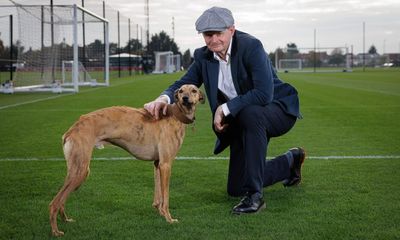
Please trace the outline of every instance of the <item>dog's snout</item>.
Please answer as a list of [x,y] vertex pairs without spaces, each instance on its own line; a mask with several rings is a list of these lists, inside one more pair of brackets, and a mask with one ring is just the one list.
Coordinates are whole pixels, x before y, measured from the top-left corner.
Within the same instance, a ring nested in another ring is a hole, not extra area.
[[189,97],[187,96],[183,96],[182,98],[183,102],[188,102],[189,101]]

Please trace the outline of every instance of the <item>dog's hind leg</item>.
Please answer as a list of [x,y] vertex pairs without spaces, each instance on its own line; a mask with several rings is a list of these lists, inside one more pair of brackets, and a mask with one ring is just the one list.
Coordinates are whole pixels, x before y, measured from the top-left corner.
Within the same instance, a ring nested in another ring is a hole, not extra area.
[[[57,216],[59,212],[65,216],[64,205],[66,200],[68,196],[73,190],[69,181],[68,180],[68,176],[63,186],[51,202],[49,206],[50,218],[50,222],[52,230],[52,235],[55,236],[60,236],[64,235],[64,233],[58,229],[57,222]],[[62,209],[62,211],[59,210]]]
[[68,174],[65,181],[64,185],[55,197],[50,204],[50,220],[52,231],[53,236],[62,236],[64,233],[58,229],[57,222],[57,213],[59,213],[63,221],[69,222],[73,222],[75,220],[68,218],[65,212],[65,203],[70,193],[77,189],[82,183],[86,178],[88,171],[83,171],[76,175],[76,172],[72,174]]
[[53,236],[62,236],[64,233],[58,229],[57,222],[57,214],[59,213],[64,221],[70,222],[74,220],[68,218],[65,212],[65,203],[70,193],[77,189],[82,183],[86,178],[89,172],[89,163],[91,155],[91,152],[80,151],[73,153],[70,146],[71,142],[67,142],[64,146],[64,153],[67,160],[68,169],[68,173],[63,186],[51,202],[49,206],[50,218],[50,222]]

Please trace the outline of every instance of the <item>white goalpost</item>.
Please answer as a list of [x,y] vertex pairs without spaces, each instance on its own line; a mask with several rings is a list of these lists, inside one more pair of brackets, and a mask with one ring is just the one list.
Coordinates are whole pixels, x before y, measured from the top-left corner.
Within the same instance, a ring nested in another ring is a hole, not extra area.
[[181,56],[178,54],[174,55],[172,51],[167,51],[165,52],[154,52],[155,56],[155,67],[153,73],[159,74],[162,73],[170,73],[178,71],[180,71],[181,67]]
[[[69,92],[79,92],[79,86],[109,86],[109,36],[108,21],[84,8],[76,5],[17,5],[13,6],[17,21],[18,35],[15,42],[18,54],[17,61],[25,64],[16,67],[14,76],[9,87],[0,89],[0,92],[39,92],[48,91],[56,93]],[[4,6],[0,7],[0,11],[5,10]]]

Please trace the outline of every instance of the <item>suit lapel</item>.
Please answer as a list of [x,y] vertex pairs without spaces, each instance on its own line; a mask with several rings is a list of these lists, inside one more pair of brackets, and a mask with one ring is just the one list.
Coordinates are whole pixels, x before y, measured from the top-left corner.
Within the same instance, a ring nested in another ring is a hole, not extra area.
[[237,93],[240,94],[241,94],[238,78],[238,59],[239,59],[237,55],[237,47],[236,32],[232,38],[231,55],[231,72],[233,83]]
[[217,61],[213,59],[209,59],[211,60],[207,60],[207,76],[209,84],[210,96],[211,99],[210,99],[213,109],[214,107],[213,111],[216,109],[217,105],[217,99],[218,83],[219,65],[218,61]]

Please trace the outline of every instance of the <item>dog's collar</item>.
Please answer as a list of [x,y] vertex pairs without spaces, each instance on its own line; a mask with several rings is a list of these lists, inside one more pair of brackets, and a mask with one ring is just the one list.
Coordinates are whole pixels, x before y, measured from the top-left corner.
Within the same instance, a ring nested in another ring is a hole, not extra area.
[[195,119],[194,118],[192,119],[187,116],[184,114],[182,112],[178,106],[175,103],[171,105],[168,105],[168,115],[172,115],[178,119],[181,122],[185,124],[189,124],[193,123]]

